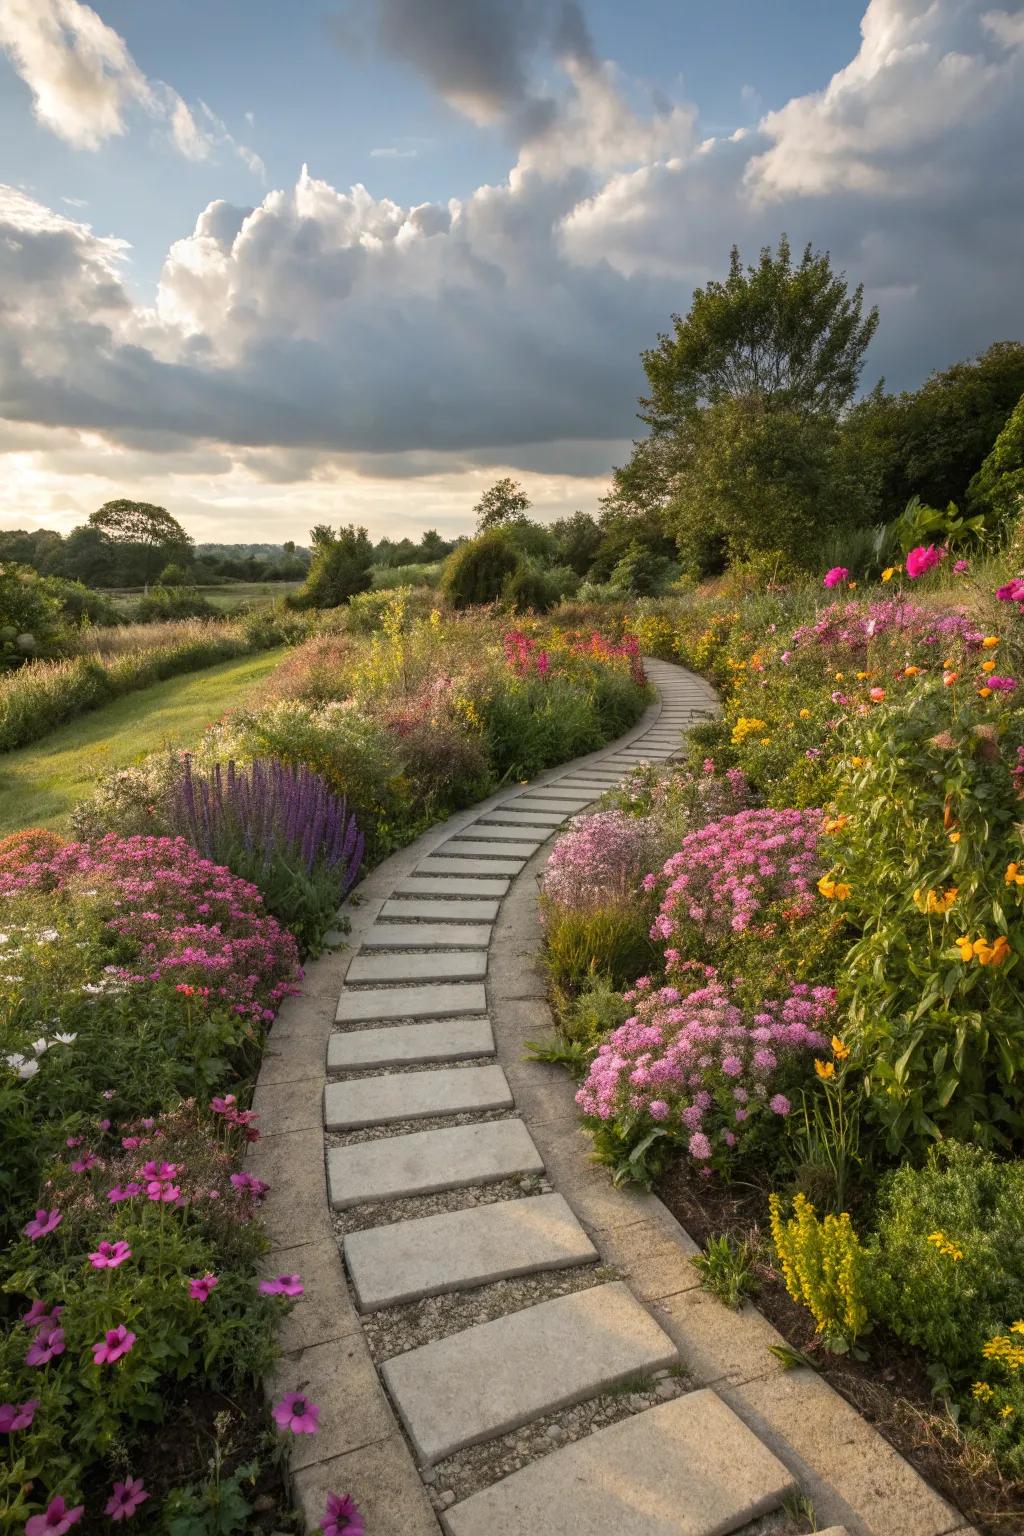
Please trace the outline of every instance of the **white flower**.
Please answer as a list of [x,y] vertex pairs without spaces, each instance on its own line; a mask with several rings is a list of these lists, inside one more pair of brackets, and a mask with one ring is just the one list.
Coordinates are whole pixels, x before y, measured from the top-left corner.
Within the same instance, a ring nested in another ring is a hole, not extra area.
[[57,1033],[51,1043],[57,1043],[67,1046],[73,1043],[77,1038],[77,1032],[71,1032],[67,1033]]
[[18,1068],[18,1076],[20,1080],[26,1081],[32,1078],[39,1070],[39,1066],[38,1061],[25,1061],[22,1066]]
[[38,943],[49,943],[57,941],[60,935],[58,930],[51,928],[41,929],[37,934],[36,937]]
[[31,1043],[32,1047],[37,1055],[41,1055],[48,1049],[49,1043],[43,1036]]
[[9,942],[9,935],[6,933],[0,933],[0,944],[4,944]]

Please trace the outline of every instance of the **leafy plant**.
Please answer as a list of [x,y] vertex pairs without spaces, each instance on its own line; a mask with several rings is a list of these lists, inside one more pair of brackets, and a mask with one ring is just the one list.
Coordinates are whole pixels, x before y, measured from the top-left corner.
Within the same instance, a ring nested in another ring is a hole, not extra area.
[[784,1219],[779,1194],[771,1193],[769,1205],[772,1236],[789,1296],[806,1306],[815,1320],[816,1330],[829,1350],[840,1354],[849,1351],[870,1326],[872,1318],[870,1283],[870,1258],[854,1230],[848,1213],[826,1215],[822,1222],[816,1218],[813,1205],[799,1192],[794,1198],[792,1218]]
[[754,1266],[755,1250],[748,1240],[739,1241],[726,1232],[708,1239],[704,1252],[695,1256],[691,1261],[700,1274],[702,1287],[715,1295],[724,1305],[735,1309],[756,1292],[757,1282]]

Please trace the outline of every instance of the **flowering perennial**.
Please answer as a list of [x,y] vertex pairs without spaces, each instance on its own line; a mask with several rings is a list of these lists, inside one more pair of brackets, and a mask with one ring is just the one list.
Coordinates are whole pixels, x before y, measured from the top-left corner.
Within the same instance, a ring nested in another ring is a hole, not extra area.
[[646,819],[611,810],[584,817],[575,818],[570,827],[556,842],[546,867],[542,889],[548,900],[562,907],[584,909],[628,900],[647,867],[654,840],[653,824]]

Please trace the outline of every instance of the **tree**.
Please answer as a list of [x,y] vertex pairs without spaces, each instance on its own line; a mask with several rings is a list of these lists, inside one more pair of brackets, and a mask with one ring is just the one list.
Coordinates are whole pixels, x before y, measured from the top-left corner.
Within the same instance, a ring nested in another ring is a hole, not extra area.
[[970,483],[967,499],[970,512],[983,514],[990,527],[1002,532],[1024,515],[1024,392],[995,442],[991,451]]
[[125,577],[129,581],[150,581],[169,562],[190,563],[194,543],[178,521],[163,507],[127,499],[118,499],[106,503],[88,519],[89,525],[106,536],[112,544],[121,546]]
[[549,527],[558,561],[568,566],[580,576],[585,576],[591,567],[601,543],[602,533],[597,520],[589,514],[577,509],[569,518],[558,520]]
[[327,525],[318,525],[311,531],[312,561],[304,585],[292,600],[297,607],[334,608],[344,604],[353,596],[368,589],[372,583],[373,548],[365,528],[352,525],[340,527],[337,533]]
[[673,334],[660,336],[658,346],[641,354],[651,393],[641,400],[641,416],[656,433],[675,431],[707,407],[743,399],[755,410],[777,407],[836,416],[854,399],[865,353],[879,321],[876,307],[863,314],[863,285],[850,292],[844,275],[833,273],[828,253],[814,253],[809,243],[795,267],[786,235],[781,236],[776,254],[763,247],[758,265],[743,267],[737,247],[731,249],[729,277],[695,289],[687,317],[673,316]]
[[428,529],[422,535],[419,548],[420,559],[427,563],[431,563],[444,557],[449,550],[449,546],[442,538],[436,529]]
[[509,477],[504,477],[489,488],[474,507],[478,517],[477,532],[482,533],[489,529],[523,520],[531,504],[529,498],[521,485]]
[[461,545],[448,559],[442,573],[441,587],[449,602],[456,609],[492,603],[501,596],[506,583],[523,565],[523,555],[504,528],[490,529]]

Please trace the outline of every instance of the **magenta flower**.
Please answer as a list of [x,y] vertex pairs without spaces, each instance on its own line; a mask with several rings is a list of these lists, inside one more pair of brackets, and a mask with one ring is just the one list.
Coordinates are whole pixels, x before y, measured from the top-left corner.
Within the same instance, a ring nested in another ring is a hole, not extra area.
[[968,560],[962,558],[955,561],[953,567],[954,572],[958,574],[964,574],[968,572],[970,568],[970,564]]
[[218,1277],[208,1271],[203,1277],[189,1279],[189,1298],[204,1304],[218,1283]]
[[327,1496],[326,1509],[320,1524],[324,1536],[365,1536],[365,1522],[354,1500],[349,1496],[329,1492]]
[[938,548],[934,544],[927,546],[919,546],[913,549],[907,554],[905,567],[907,575],[911,580],[917,579],[939,564],[945,556],[945,551]]
[[49,1211],[41,1208],[36,1211],[34,1219],[30,1220],[23,1230],[30,1240],[35,1241],[53,1232],[63,1219],[60,1211],[56,1209]]
[[1009,677],[994,675],[987,677],[987,686],[995,691],[1006,692],[1012,692],[1017,686],[1017,681]]
[[306,1396],[300,1393],[288,1393],[277,1403],[273,1405],[272,1415],[279,1428],[289,1430],[295,1434],[307,1433],[312,1434],[318,1431],[319,1406],[310,1402]]
[[36,1329],[49,1322],[55,1322],[62,1310],[61,1305],[56,1305],[51,1309],[46,1302],[37,1299],[32,1302],[27,1313],[22,1316],[21,1321],[24,1326],[31,1329]]
[[103,1339],[92,1345],[94,1362],[98,1365],[115,1363],[132,1350],[138,1336],[130,1331],[122,1324],[115,1328],[107,1330]]
[[146,1187],[147,1198],[151,1201],[161,1203],[173,1203],[181,1198],[181,1191],[179,1186],[159,1180],[152,1180]]
[[266,1295],[275,1295],[279,1294],[291,1297],[303,1295],[305,1288],[298,1274],[282,1274],[273,1279],[260,1282],[259,1291]]
[[150,1496],[144,1487],[143,1478],[134,1478],[129,1475],[124,1482],[115,1482],[112,1495],[105,1506],[105,1513],[115,1522],[131,1518],[137,1510]]
[[248,1172],[232,1173],[229,1179],[233,1187],[241,1193],[249,1192],[256,1198],[260,1198],[271,1188],[268,1184]]
[[1024,578],[1015,578],[1008,583],[996,590],[995,595],[1000,601],[1024,602]]
[[88,1257],[93,1268],[98,1269],[119,1267],[124,1261],[132,1257],[132,1251],[127,1242],[120,1240],[113,1243],[101,1240],[96,1251],[90,1253]]
[[78,1505],[69,1509],[62,1496],[57,1495],[50,1502],[44,1513],[30,1517],[25,1526],[25,1536],[64,1536],[84,1515],[84,1505]]
[[823,579],[823,585],[827,588],[832,589],[846,581],[849,576],[849,571],[847,567],[837,566],[830,569],[825,575]]
[[63,1329],[57,1325],[44,1323],[39,1327],[26,1355],[26,1364],[33,1367],[41,1367],[65,1351],[65,1338]]
[[211,1099],[210,1106],[211,1110],[216,1114],[225,1114],[237,1106],[237,1099],[235,1095],[231,1094],[222,1097],[215,1097]]
[[92,1168],[98,1164],[99,1160],[95,1153],[91,1151],[87,1151],[82,1157],[75,1160],[71,1163],[71,1170],[76,1173],[88,1172]]
[[39,1404],[39,1400],[29,1400],[21,1404],[4,1403],[0,1405],[0,1433],[10,1433],[31,1426],[35,1412]]
[[107,1199],[113,1204],[122,1202],[143,1193],[143,1185],[131,1182],[122,1187],[116,1186],[108,1191]]
[[774,1114],[784,1117],[790,1113],[791,1106],[790,1102],[786,1096],[780,1093],[773,1096],[769,1102],[769,1107]]

